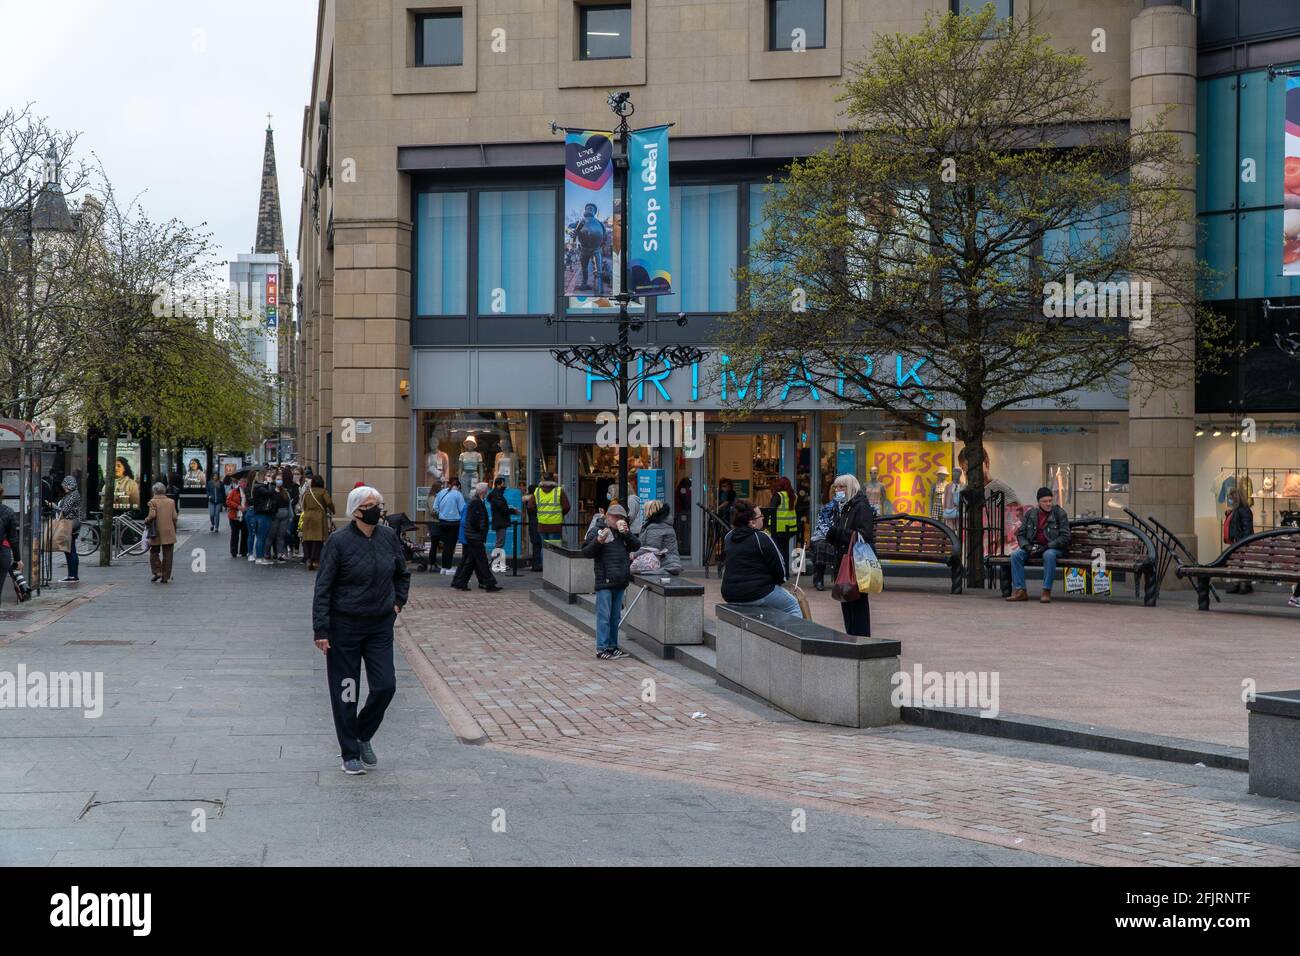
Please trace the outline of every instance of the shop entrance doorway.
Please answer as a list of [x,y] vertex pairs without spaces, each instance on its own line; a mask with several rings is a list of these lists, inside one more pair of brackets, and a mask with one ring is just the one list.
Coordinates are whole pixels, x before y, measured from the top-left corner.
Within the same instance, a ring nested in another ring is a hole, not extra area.
[[[566,516],[565,543],[572,547],[580,545],[587,526],[598,510],[607,506],[612,497],[617,495],[618,471],[618,447],[598,445],[596,441],[598,426],[593,422],[566,422],[562,428],[559,452],[559,482],[570,502],[570,511]],[[667,469],[663,487],[672,487],[672,458],[660,450],[642,446],[630,446],[628,455],[629,491],[636,493],[638,472],[647,469]]]
[[[765,509],[772,498],[772,484],[779,476],[788,479],[793,489],[798,489],[799,447],[795,423],[770,422],[737,424],[724,428],[720,426],[706,431],[706,450],[702,461],[696,461],[703,473],[698,475],[696,485],[702,492],[696,500],[730,524],[730,502],[746,497]],[[696,507],[690,512],[688,533],[692,542],[691,554],[701,556],[692,563],[715,563],[717,556],[717,540],[723,529],[709,519]],[[775,531],[771,521],[770,513],[768,531]]]

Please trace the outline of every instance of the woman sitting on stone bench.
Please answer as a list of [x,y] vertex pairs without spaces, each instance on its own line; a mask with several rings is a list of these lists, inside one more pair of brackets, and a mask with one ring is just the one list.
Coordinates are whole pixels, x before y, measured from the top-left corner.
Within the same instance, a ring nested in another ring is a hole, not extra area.
[[776,610],[803,618],[797,598],[782,586],[786,578],[785,564],[778,546],[763,529],[763,512],[747,499],[739,499],[734,504],[732,515],[733,528],[724,539],[724,567],[721,589],[723,600],[729,604]]

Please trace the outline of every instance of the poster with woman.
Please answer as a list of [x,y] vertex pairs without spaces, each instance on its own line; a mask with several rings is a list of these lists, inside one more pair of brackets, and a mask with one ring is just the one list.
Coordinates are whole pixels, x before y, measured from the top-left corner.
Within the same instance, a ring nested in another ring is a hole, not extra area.
[[[140,482],[141,453],[139,441],[118,438],[115,459],[111,464],[114,486],[113,505],[115,510],[125,510],[138,508],[140,503]],[[102,465],[108,455],[108,443],[106,439],[100,439],[98,445],[98,462]]]
[[205,449],[188,447],[182,449],[183,453],[182,459],[185,463],[185,470],[182,481],[183,487],[187,489],[202,489],[206,487],[206,481],[208,457]]

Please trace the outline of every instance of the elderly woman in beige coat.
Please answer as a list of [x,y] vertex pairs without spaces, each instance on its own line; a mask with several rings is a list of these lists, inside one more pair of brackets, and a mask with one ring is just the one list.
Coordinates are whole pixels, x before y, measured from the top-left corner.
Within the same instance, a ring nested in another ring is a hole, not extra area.
[[153,486],[153,495],[149,500],[146,521],[147,527],[152,527],[153,532],[148,539],[152,575],[151,582],[170,583],[174,548],[177,538],[177,514],[175,501],[166,496],[166,486],[156,482]]
[[312,478],[310,485],[301,491],[299,501],[302,515],[300,532],[308,570],[318,569],[323,545],[331,529],[335,506],[321,476],[317,475]]

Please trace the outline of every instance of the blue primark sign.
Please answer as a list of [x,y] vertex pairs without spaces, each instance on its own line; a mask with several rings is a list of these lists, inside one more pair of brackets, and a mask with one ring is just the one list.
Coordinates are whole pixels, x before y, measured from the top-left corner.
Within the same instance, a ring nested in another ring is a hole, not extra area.
[[[755,401],[781,404],[788,402],[793,391],[796,398],[834,404],[836,400],[844,398],[848,389],[857,389],[862,396],[869,397],[871,393],[850,382],[845,374],[830,377],[818,376],[824,387],[820,388],[813,382],[805,366],[791,370],[782,380],[765,380],[763,365],[754,366],[743,378],[735,371],[732,360],[724,353],[717,353],[716,396],[721,402],[746,401],[752,393]],[[701,362],[678,367],[665,364],[661,371],[646,370],[644,357],[639,356],[633,378],[638,382],[633,397],[638,402],[657,398],[663,403],[685,400],[691,402],[711,399],[708,376],[701,382]],[[907,359],[895,354],[893,364],[894,378],[899,391],[909,387],[920,388],[929,402],[934,396],[926,389],[921,373],[928,359]],[[585,373],[585,400],[591,403],[595,384],[615,381],[588,368]],[[875,357],[865,355],[860,357],[862,375],[878,375]]]

